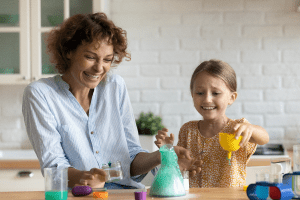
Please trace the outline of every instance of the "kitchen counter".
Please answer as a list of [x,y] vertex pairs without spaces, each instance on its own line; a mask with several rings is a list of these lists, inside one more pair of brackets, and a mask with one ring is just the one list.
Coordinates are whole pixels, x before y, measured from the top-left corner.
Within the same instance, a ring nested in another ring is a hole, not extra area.
[[[244,200],[248,200],[246,193],[242,188],[190,188],[189,193],[182,197],[170,198],[157,198],[151,197],[147,194],[147,199],[155,200],[168,199],[166,200],[183,199],[187,199],[216,200],[237,200],[235,199]],[[35,192],[0,192],[0,199],[12,199],[16,200],[20,199],[24,200],[28,199],[43,200],[45,199],[44,192],[40,191]],[[135,200],[134,193],[135,190],[108,190],[108,199],[111,200],[120,200],[120,199],[124,200],[128,199]],[[74,197],[69,190],[68,196],[68,200],[90,199],[94,199],[92,194],[84,197]],[[149,188],[146,192],[149,193]]]
[[258,166],[270,166],[271,164],[271,158],[291,158],[291,166],[293,166],[293,152],[294,151],[290,150],[288,152],[287,150],[287,155],[278,156],[268,155],[262,155],[256,156],[258,155],[252,155],[248,163],[247,162],[247,167]]
[[20,149],[21,150],[0,150],[0,160],[38,160],[38,159],[33,149],[24,150]]
[[0,150],[0,169],[40,169],[40,165],[37,157],[34,151],[35,150]]
[[[40,167],[38,159],[36,156],[35,152],[32,150],[0,150],[0,169],[39,169]],[[247,165],[248,166],[269,166],[271,163],[270,158],[275,157],[273,156],[260,156],[252,155]],[[289,157],[293,159],[293,151],[287,151],[288,155],[282,156],[275,156],[278,157]]]

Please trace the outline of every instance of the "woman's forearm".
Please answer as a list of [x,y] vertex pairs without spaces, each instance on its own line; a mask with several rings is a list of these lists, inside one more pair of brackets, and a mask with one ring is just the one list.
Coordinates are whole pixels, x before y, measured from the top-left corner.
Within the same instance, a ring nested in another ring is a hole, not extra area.
[[136,155],[135,159],[133,160],[131,164],[130,171],[131,176],[134,176],[144,174],[148,172],[161,163],[160,152],[158,151],[156,151],[152,153],[148,153],[142,152]]

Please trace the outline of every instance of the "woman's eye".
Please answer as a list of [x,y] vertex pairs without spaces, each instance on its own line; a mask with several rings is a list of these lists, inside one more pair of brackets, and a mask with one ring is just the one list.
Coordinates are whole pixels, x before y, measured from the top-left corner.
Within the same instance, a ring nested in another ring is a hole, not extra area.
[[90,56],[86,56],[87,59],[95,59],[95,58]]
[[220,94],[221,93],[219,93],[216,92],[212,94],[215,96],[216,96]]
[[110,59],[106,59],[103,61],[108,62],[112,62],[112,60]]
[[199,95],[203,95],[203,93],[201,92],[196,93]]

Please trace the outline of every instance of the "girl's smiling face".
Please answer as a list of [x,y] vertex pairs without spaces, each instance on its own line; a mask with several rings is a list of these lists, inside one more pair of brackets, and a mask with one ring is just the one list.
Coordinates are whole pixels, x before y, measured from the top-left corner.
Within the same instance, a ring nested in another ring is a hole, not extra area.
[[71,80],[75,85],[76,88],[87,88],[92,89],[96,87],[106,75],[109,70],[110,70],[111,64],[113,60],[114,55],[113,50],[113,46],[103,42],[94,41],[90,44],[84,44],[79,46],[74,52],[70,52],[67,57],[70,59],[70,66],[66,74],[73,80]]
[[196,109],[202,116],[204,120],[210,120],[219,119],[224,117],[227,106],[232,104],[235,100],[237,96],[237,92],[231,92],[223,80],[217,77],[211,75],[204,71],[198,74],[195,79],[193,87],[192,94],[194,105]]

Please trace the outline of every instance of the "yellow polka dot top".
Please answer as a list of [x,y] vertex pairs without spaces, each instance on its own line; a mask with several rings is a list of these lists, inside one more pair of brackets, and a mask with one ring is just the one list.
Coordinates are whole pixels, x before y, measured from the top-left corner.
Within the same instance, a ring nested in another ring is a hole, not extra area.
[[[189,176],[189,184],[191,188],[199,188],[230,187],[241,187],[246,184],[246,165],[249,160],[251,155],[256,151],[257,144],[252,143],[248,142],[247,145],[232,153],[231,160],[231,166],[226,158],[228,153],[220,146],[219,139],[219,134],[209,138],[202,136],[198,128],[198,121],[191,121],[184,124],[181,128],[179,134],[179,140],[177,145],[185,148],[191,151],[191,158],[200,158],[203,162],[200,174],[193,176]],[[228,123],[221,132],[230,133],[234,132],[233,128],[235,124],[240,123],[250,123],[244,118],[241,119],[233,120],[230,119]]]

